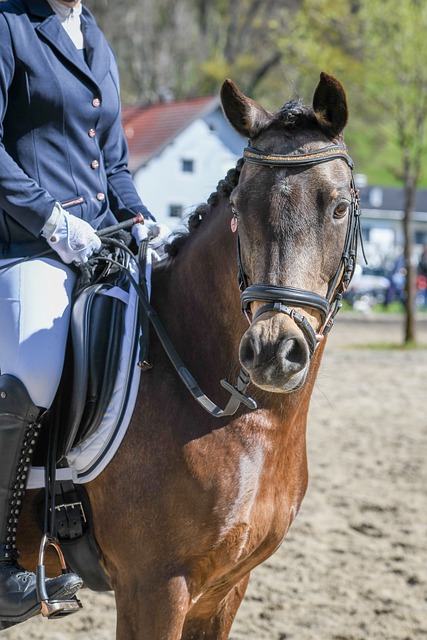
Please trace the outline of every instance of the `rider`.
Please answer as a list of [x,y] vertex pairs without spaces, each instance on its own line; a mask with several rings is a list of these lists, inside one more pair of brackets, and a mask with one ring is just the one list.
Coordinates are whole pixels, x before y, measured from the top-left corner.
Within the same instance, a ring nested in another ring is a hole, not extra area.
[[[61,377],[70,315],[70,300],[77,273],[73,263],[85,263],[102,245],[94,230],[134,217],[138,213],[151,218],[135,190],[127,165],[127,148],[121,122],[118,73],[115,57],[90,12],[77,0],[8,0],[0,3],[0,628],[19,622],[40,611],[34,574],[23,569],[17,562],[16,530],[29,467],[42,415],[51,405]],[[46,581],[48,595],[57,599],[72,596],[83,583],[77,575],[69,573]],[[39,256],[50,249],[48,256]]]

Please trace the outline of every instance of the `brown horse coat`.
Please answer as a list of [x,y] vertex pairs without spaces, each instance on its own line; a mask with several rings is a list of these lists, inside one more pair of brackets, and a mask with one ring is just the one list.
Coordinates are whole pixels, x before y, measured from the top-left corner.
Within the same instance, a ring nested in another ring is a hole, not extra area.
[[[154,369],[142,376],[139,398],[128,433],[108,468],[87,487],[93,508],[96,537],[116,595],[118,640],[226,640],[248,582],[250,571],[276,551],[298,511],[307,487],[306,422],[309,403],[325,343],[320,344],[312,358],[302,331],[290,316],[272,311],[262,315],[250,328],[241,312],[236,273],[236,236],[229,227],[233,214],[237,222],[244,268],[249,282],[298,287],[324,296],[329,282],[339,267],[346,230],[346,209],[350,201],[350,170],[339,158],[306,170],[266,167],[244,163],[240,176],[232,172],[210,203],[198,211],[192,222],[204,218],[175,255],[154,271],[152,302],[181,358],[208,396],[223,407],[228,396],[218,383],[224,377],[234,381],[240,367],[239,354],[254,382],[249,390],[259,405],[254,412],[242,407],[233,418],[214,419],[189,397],[157,340],[153,339]],[[293,101],[273,115],[239,92],[229,80],[223,85],[222,100],[225,112],[233,126],[266,153],[303,153],[339,143],[348,116],[345,95],[340,83],[323,73],[311,109]],[[31,553],[38,545],[28,502],[18,531],[24,566],[29,566]],[[321,318],[315,310],[303,307],[298,310],[318,332]],[[250,309],[254,313],[261,305],[255,301]]]

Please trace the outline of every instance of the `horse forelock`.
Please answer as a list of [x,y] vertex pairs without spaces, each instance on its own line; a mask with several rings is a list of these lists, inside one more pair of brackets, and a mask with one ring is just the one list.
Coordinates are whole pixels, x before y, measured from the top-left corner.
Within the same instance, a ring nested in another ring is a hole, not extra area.
[[243,164],[243,160],[241,157],[238,161],[235,167],[229,170],[225,178],[220,180],[214,192],[209,197],[206,203],[200,204],[189,217],[187,223],[187,230],[176,235],[171,243],[166,246],[166,250],[169,256],[174,258],[190,237],[195,233],[202,222],[212,211],[219,203],[222,199],[229,198],[233,189],[237,186]]
[[281,124],[301,126],[308,125],[312,125],[316,123],[315,116],[311,106],[306,105],[299,100],[291,100],[285,104],[282,108],[275,112],[275,117]]

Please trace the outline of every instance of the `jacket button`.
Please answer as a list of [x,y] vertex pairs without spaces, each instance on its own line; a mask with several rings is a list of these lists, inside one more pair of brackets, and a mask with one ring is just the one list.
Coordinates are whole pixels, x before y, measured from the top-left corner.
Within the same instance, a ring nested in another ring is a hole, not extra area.
[[96,197],[98,201],[104,201],[106,196],[105,195],[105,194],[100,192],[100,193],[97,194]]
[[94,138],[96,134],[94,129],[90,129],[88,132],[88,134],[90,138]]
[[92,103],[93,107],[97,108],[100,107],[101,103],[100,99],[98,98],[94,98],[92,101]]
[[99,167],[99,162],[96,160],[95,160],[91,162],[91,168],[94,169],[100,168]]

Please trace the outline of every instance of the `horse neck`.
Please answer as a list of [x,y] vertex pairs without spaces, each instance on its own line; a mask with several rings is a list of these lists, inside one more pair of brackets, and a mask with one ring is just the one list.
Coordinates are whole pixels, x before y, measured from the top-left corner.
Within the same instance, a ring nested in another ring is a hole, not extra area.
[[230,361],[238,368],[238,343],[247,325],[240,309],[240,301],[237,277],[236,237],[231,231],[230,226],[231,214],[227,197],[222,197],[190,236],[175,258],[166,267],[155,271],[153,275],[153,304],[173,341],[186,363],[194,359],[200,366],[200,360],[207,357],[210,367],[215,354],[216,369],[227,367],[226,376],[230,367]]

